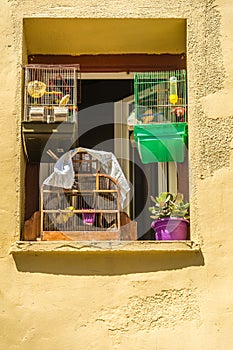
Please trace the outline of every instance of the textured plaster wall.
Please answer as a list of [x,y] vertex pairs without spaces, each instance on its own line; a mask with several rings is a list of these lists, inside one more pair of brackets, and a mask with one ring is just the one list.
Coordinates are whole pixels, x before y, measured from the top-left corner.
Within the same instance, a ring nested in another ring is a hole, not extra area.
[[[204,1],[166,0],[154,2],[149,0],[115,1],[72,1],[64,0],[42,1],[1,0],[0,29],[1,37],[0,76],[0,134],[1,157],[0,168],[0,309],[0,348],[5,349],[116,349],[231,349],[233,340],[232,328],[233,298],[231,291],[233,285],[232,268],[233,263],[232,252],[233,248],[232,233],[233,221],[231,211],[233,196],[233,143],[232,139],[233,107],[231,99],[233,88],[232,37],[233,33],[232,0]],[[21,154],[20,123],[21,107],[21,66],[26,48],[23,44],[22,18],[37,17],[128,17],[187,18],[187,56],[189,87],[189,115],[191,172],[192,238],[201,243],[201,253],[184,252],[78,253],[34,253],[9,255],[10,246],[19,235],[23,193],[23,161]]]

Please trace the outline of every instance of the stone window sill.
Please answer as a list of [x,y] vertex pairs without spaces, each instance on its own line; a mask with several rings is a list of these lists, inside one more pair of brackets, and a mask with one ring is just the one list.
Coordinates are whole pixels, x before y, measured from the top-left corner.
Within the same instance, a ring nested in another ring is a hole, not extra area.
[[201,249],[199,244],[189,240],[185,241],[54,241],[50,242],[44,241],[18,241],[13,244],[10,251],[11,254],[26,253],[63,253],[70,252],[68,253],[91,252],[105,253],[108,252],[126,252],[130,253],[139,252],[199,252]]

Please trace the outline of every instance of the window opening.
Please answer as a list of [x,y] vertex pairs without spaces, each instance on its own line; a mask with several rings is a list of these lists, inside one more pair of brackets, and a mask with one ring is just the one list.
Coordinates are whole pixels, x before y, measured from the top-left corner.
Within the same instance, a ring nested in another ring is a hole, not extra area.
[[[108,111],[107,129],[100,125],[85,131],[79,130],[79,135],[78,142],[80,146],[88,147],[92,148],[101,141],[98,137],[108,137],[112,135],[113,142],[110,147],[113,152],[118,156],[118,159],[128,179],[133,185],[132,190],[134,194],[126,211],[131,219],[128,223],[135,219],[138,224],[138,233],[137,237],[133,234],[127,236],[126,231],[123,239],[154,239],[154,234],[150,227],[151,220],[148,208],[150,204],[149,199],[150,194],[157,194],[163,191],[170,191],[175,192],[181,181],[183,162],[179,163],[179,171],[176,163],[172,162],[153,162],[146,164],[142,163],[138,150],[138,146],[135,142],[133,135],[135,132],[135,127],[147,126],[149,123],[143,123],[143,117],[151,117],[154,113],[157,117],[161,117],[161,106],[156,111],[150,103],[152,114],[142,116],[149,108],[145,109],[147,107],[145,101],[153,103],[151,95],[149,99],[144,99],[143,114],[139,105],[140,114],[137,122],[133,126],[128,123],[130,117],[135,111],[136,97],[134,100],[134,88],[132,80],[124,83],[113,79],[107,83],[105,80],[87,80],[82,82],[83,105],[79,104],[78,124],[81,129],[86,127],[81,125],[83,119],[88,125],[88,117],[93,122],[98,116],[92,112],[93,105],[98,104],[97,94],[93,94],[93,85],[99,94],[99,99],[104,103],[108,103],[108,98],[113,101],[111,107]],[[83,217],[81,213],[70,211],[69,207],[76,207],[76,203],[81,203],[78,195],[73,195],[65,191],[62,195],[69,199],[66,207],[59,208],[61,212],[57,213],[53,213],[55,218],[63,216],[58,214],[74,214],[75,220],[83,223]],[[185,109],[183,116],[187,117],[187,102],[180,101],[180,105],[169,105],[170,110],[165,111],[166,124],[177,122],[179,114],[176,108],[181,107]],[[114,144],[116,136],[123,134],[127,135],[128,145],[126,149],[123,142],[121,146]],[[48,232],[48,228],[51,223],[45,218],[47,213],[44,214],[43,224],[48,227],[40,227],[41,232]],[[99,213],[92,213],[88,211],[90,221],[91,219],[91,214],[96,214],[93,220],[98,221]],[[51,173],[51,168],[49,171],[44,165],[44,179],[46,172]],[[74,223],[70,218],[67,225],[73,227]],[[158,91],[157,96],[162,100],[162,91]],[[122,89],[123,85],[128,86],[123,94]],[[106,231],[112,226],[104,227],[105,223],[102,228]],[[90,205],[86,210],[91,210],[94,205]],[[124,126],[117,129],[116,125],[120,124]],[[112,97],[108,94],[112,87]],[[88,231],[93,231],[87,223]],[[146,225],[149,229],[144,233]],[[54,237],[54,229],[50,237]],[[90,234],[88,239],[97,239],[90,236]],[[165,95],[169,97],[169,90]],[[50,196],[58,196],[57,193]],[[76,235],[77,240],[81,238]],[[166,106],[162,106],[164,111]],[[109,239],[105,234],[105,239]],[[180,92],[176,93],[179,97]],[[77,209],[78,211],[86,208]],[[41,213],[45,209],[41,209]],[[61,225],[66,223],[61,222]],[[125,163],[125,156],[127,160]]]

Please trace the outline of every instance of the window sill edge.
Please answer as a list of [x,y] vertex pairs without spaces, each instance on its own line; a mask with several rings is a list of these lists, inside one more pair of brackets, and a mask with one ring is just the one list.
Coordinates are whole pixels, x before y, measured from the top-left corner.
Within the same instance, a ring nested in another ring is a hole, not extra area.
[[189,240],[185,241],[48,241],[17,241],[12,245],[10,250],[10,254],[27,253],[73,253],[86,252],[84,253],[93,252],[97,253],[118,252],[126,252],[130,253],[145,252],[199,252],[201,248],[199,243]]

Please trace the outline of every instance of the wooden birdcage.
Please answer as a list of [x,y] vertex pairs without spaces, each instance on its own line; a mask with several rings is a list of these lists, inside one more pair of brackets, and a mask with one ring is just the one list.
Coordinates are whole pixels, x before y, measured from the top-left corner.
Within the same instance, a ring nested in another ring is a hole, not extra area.
[[[94,159],[91,155],[85,152],[78,152],[72,157],[73,167],[75,175],[74,183],[72,189],[67,189],[51,186],[43,185],[41,192],[41,240],[116,240],[125,239],[122,234],[121,225],[120,200],[120,191],[119,186],[116,180],[102,171],[98,160]],[[134,227],[132,235],[130,239],[136,239],[136,231]]]
[[54,122],[76,122],[77,104],[80,98],[80,72],[79,65],[39,65],[41,64],[33,65],[32,64],[24,66],[24,122],[45,122],[49,123]]

